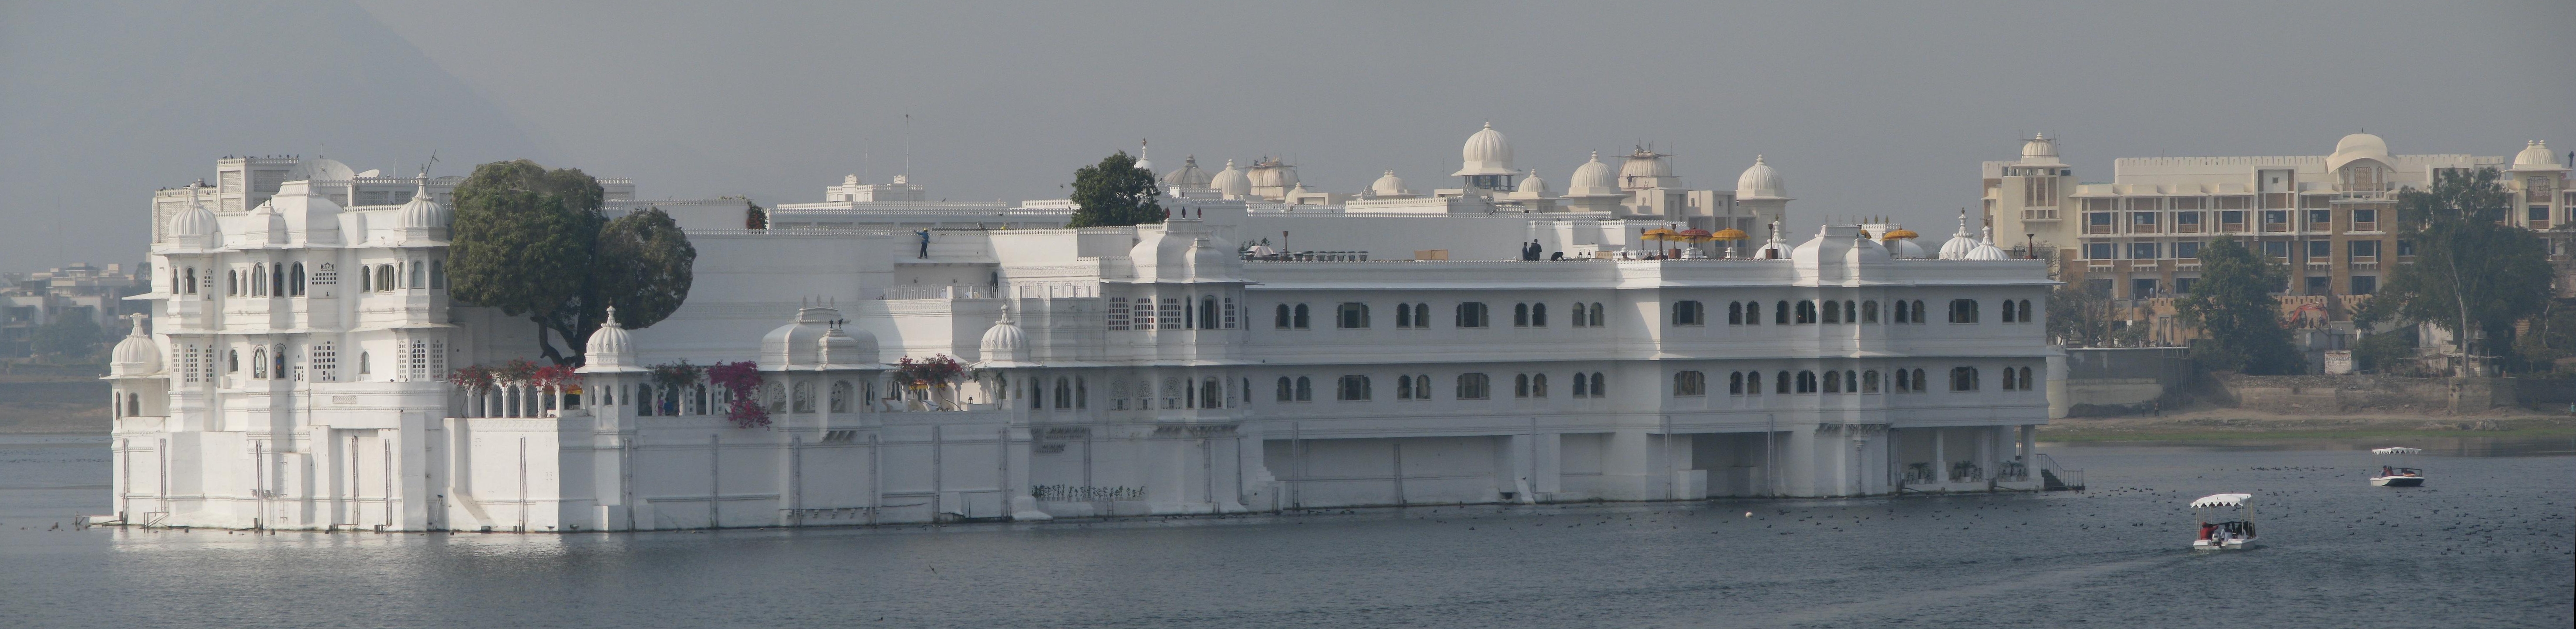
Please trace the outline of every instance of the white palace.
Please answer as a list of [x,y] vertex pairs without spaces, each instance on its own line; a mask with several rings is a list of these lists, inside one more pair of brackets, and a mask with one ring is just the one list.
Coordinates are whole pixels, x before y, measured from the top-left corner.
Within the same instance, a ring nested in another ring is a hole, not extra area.
[[[1465,144],[1456,187],[1416,194],[1391,172],[1361,193],[1312,192],[1276,159],[1208,171],[1193,160],[1163,176],[1167,222],[1127,227],[1064,229],[1068,203],[929,204],[919,184],[843,182],[824,200],[748,216],[741,201],[667,202],[699,251],[688,304],[648,330],[605,325],[590,338],[578,388],[509,385],[479,391],[449,381],[454,369],[535,356],[535,329],[524,320],[450,301],[443,264],[454,179],[385,179],[325,159],[225,158],[214,183],[156,192],[149,318],[113,350],[115,517],[140,525],[300,529],[567,531],[822,525],[1237,512],[1382,505],[1829,496],[2035,488],[2031,433],[2049,417],[2045,269],[1961,228],[1931,256],[1896,225],[1828,225],[1807,237],[1776,233],[1789,199],[1781,174],[1757,159],[1731,190],[1690,190],[1653,151],[1582,163],[1562,191],[1515,165],[1507,139],[1488,125]],[[729,417],[724,387],[654,376],[654,365],[756,362],[767,426],[743,427]],[[894,364],[946,355],[967,367],[955,382],[914,386]],[[1640,238],[1697,229],[1743,241],[1661,242]],[[632,211],[633,183],[609,180],[610,212]]]

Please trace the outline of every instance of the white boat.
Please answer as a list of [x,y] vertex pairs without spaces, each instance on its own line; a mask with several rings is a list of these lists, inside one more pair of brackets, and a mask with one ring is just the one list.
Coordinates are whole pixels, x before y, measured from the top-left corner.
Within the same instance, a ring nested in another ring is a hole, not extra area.
[[[2370,485],[2382,487],[2419,487],[2426,481],[2424,473],[2418,468],[2384,465],[2378,475],[2370,478]],[[2371,450],[2374,455],[2409,455],[2422,453],[2422,449],[2407,447],[2390,447]]]
[[[2199,522],[2198,535],[2191,547],[2196,550],[2237,550],[2254,548],[2257,537],[2253,517],[2253,509],[2250,505],[2251,493],[2224,493],[2199,498],[2191,503]],[[2234,515],[2233,519],[2215,522],[2210,521],[2213,514]]]

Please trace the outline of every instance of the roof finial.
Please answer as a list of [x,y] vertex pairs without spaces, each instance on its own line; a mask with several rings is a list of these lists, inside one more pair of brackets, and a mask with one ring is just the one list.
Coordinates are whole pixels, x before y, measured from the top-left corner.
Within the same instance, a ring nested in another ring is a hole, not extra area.
[[605,312],[605,319],[601,327],[618,328],[623,326],[616,320],[616,308],[612,305],[606,307]]

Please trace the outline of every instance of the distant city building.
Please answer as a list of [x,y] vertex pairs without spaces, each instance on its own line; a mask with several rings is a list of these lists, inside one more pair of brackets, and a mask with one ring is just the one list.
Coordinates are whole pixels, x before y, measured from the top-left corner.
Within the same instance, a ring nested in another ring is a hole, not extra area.
[[32,273],[0,273],[0,326],[0,358],[25,358],[31,355],[34,330],[61,317],[72,316],[90,319],[104,329],[112,331],[123,329],[117,317],[146,308],[141,304],[131,304],[122,298],[137,290],[135,274],[114,262],[102,268],[84,263],[75,264]]

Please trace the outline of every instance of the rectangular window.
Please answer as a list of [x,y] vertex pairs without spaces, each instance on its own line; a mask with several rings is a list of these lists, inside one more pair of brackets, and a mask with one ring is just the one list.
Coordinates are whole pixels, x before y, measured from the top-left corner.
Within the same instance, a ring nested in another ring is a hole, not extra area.
[[1672,318],[1673,324],[1677,326],[1699,326],[1705,324],[1705,314],[1702,302],[1690,300],[1674,302]]
[[2135,242],[2130,244],[2129,251],[2131,259],[2150,260],[2159,259],[2159,243],[2151,242]]
[[1979,389],[1979,379],[1978,369],[1971,367],[1955,367],[1951,373],[1951,391],[1975,391]]
[[1454,318],[1456,327],[1463,328],[1486,328],[1489,324],[1486,305],[1480,302],[1462,302],[1456,306]]
[[2350,294],[2357,295],[2369,295],[2375,293],[2377,285],[2377,278],[2373,276],[2352,276],[2350,280]]
[[2261,248],[2265,254],[2276,259],[2287,260],[2290,256],[2290,244],[2286,241],[2264,241]]
[[1161,329],[1185,329],[1186,325],[1184,318],[1185,304],[1178,298],[1162,298],[1159,307],[1158,319]]
[[2381,242],[2374,240],[2357,240],[2348,242],[2348,254],[2354,261],[2362,261],[2375,260],[2379,253]]
[[1958,299],[1951,302],[1949,310],[1949,323],[1979,323],[1978,301],[1970,299]]
[[2175,289],[2178,294],[2189,294],[2196,282],[2196,278],[2177,278],[2175,281]]
[[2356,208],[2351,211],[2352,228],[2357,231],[2376,231],[2376,209],[2368,208]]
[[1369,327],[1369,314],[1367,304],[1358,302],[1348,302],[1340,305],[1338,309],[1337,327],[1348,329],[1360,329]]
[[2108,243],[2088,243],[2085,248],[2087,260],[2110,260],[2115,258],[2115,245]]
[[2154,212],[2131,212],[2130,217],[2131,233],[2155,233],[2158,225],[2158,214]]
[[2306,210],[2306,228],[2311,231],[2330,231],[2332,226],[2332,210]]
[[1122,297],[1109,297],[1107,303],[1105,322],[1108,330],[1119,331],[1128,330],[1130,325],[1128,298]]
[[2191,259],[2196,258],[2201,245],[2200,241],[2179,241],[2173,243],[2172,254],[2175,259]]
[[2411,256],[2415,255],[2413,244],[2410,240],[2398,240],[2396,247],[2396,255],[2401,256]]
[[312,381],[320,382],[331,382],[336,381],[336,350],[334,342],[326,341],[312,347],[310,360]]
[[1237,311],[1234,298],[1229,296],[1222,299],[1222,329],[1235,329],[1237,324]]
[[2332,242],[2328,240],[2312,240],[2306,242],[2306,257],[2311,260],[2323,261],[2332,259]]

